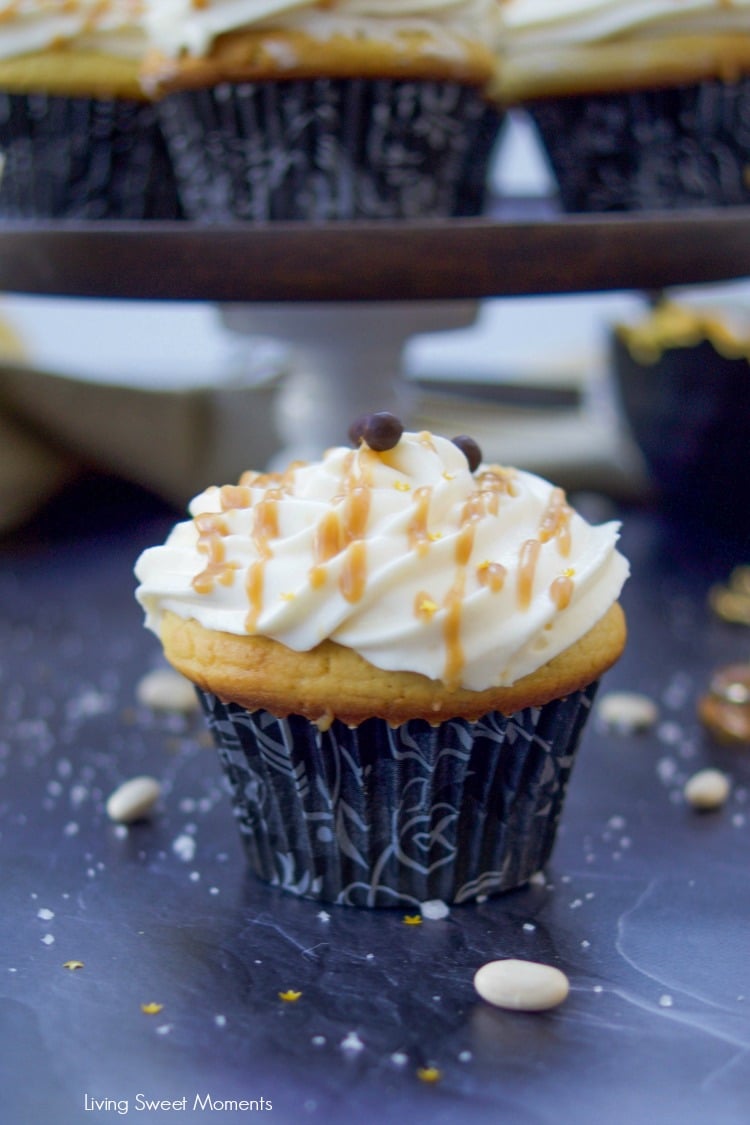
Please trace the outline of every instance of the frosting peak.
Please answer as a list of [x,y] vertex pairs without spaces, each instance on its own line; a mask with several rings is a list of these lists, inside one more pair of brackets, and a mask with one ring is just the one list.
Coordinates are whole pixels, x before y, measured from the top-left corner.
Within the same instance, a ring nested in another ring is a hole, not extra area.
[[445,438],[426,433],[405,433],[395,447],[379,454],[363,443],[357,450],[335,446],[316,464],[294,464],[283,474],[245,473],[237,485],[211,487],[190,502],[191,520],[177,524],[164,545],[146,550],[137,562],[138,599],[146,611],[146,624],[158,633],[161,616],[167,610],[216,631],[265,635],[301,652],[328,638],[352,649],[381,670],[412,671],[469,691],[508,685],[540,666],[583,636],[617,599],[629,568],[617,550],[618,524],[592,527],[570,508],[563,491],[529,472],[481,464],[473,474],[461,449]]

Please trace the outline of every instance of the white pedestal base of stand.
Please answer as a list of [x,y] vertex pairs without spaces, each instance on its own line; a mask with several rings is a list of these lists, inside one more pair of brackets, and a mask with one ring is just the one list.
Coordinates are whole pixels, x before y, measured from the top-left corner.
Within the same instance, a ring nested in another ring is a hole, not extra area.
[[278,431],[284,447],[274,460],[274,468],[292,459],[314,460],[331,445],[346,444],[349,425],[360,413],[390,409],[409,425],[409,388],[400,379],[404,343],[415,334],[467,327],[475,321],[479,303],[475,301],[402,302],[242,304],[221,306],[222,320],[228,329],[243,335],[271,337],[290,347],[290,369],[278,397]]

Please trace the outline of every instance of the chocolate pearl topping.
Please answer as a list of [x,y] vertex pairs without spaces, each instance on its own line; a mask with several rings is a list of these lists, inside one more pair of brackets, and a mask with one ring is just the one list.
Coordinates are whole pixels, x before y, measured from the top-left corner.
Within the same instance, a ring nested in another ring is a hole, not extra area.
[[353,444],[358,445],[363,439],[373,451],[382,452],[394,448],[398,443],[403,433],[404,427],[400,420],[390,412],[384,411],[360,416],[349,428],[349,437]]
[[475,472],[482,460],[482,452],[477,442],[469,436],[465,435],[459,435],[452,439],[453,443],[463,452],[467,460],[470,472]]

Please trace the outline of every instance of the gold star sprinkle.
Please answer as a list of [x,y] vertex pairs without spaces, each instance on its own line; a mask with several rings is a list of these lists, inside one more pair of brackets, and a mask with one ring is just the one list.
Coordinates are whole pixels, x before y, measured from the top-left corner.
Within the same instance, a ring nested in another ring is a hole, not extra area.
[[567,578],[571,578],[575,576],[575,568],[571,567],[562,571],[562,576]]
[[278,993],[279,999],[285,1002],[295,1002],[302,996],[302,992],[290,989],[286,991]]
[[402,492],[406,492],[411,490],[409,483],[401,480],[397,480],[394,484],[395,489]]
[[163,1004],[151,1001],[151,1002],[141,1004],[141,1010],[144,1014],[151,1015],[155,1015],[162,1011],[164,1006]]
[[419,612],[425,615],[432,616],[437,611],[438,607],[437,603],[427,598],[421,600],[419,607]]
[[422,919],[421,915],[417,914],[418,915],[405,915],[403,919],[403,923],[407,925],[414,926],[422,924]]
[[417,1070],[417,1076],[422,1082],[429,1083],[435,1083],[441,1080],[442,1074],[438,1068],[430,1066],[431,1067],[422,1067]]
[[69,960],[64,963],[62,967],[71,971],[83,968],[85,964],[81,961],[77,960]]

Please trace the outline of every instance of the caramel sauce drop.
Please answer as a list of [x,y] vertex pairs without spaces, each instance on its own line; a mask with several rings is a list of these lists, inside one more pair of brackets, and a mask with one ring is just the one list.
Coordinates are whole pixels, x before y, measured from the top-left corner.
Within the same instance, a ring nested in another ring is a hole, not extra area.
[[251,563],[247,571],[245,587],[250,608],[246,618],[246,631],[254,634],[258,619],[262,610],[262,606],[265,574],[265,559],[258,559]]
[[339,587],[344,598],[351,603],[359,601],[364,594],[367,576],[367,563],[366,544],[363,539],[357,539],[350,544],[344,557],[342,570],[339,581]]
[[313,544],[313,554],[315,566],[319,567],[340,553],[345,544],[344,536],[339,514],[335,508],[326,513],[315,529]]
[[567,575],[561,575],[554,579],[550,587],[550,595],[553,602],[558,610],[563,610],[568,607],[571,601],[574,589],[574,583],[572,578]]
[[503,589],[507,575],[507,570],[502,564],[494,562],[490,562],[477,567],[477,576],[480,586],[489,588],[491,592],[498,593]]
[[531,602],[533,587],[539,555],[541,548],[541,542],[537,539],[531,539],[524,542],[521,549],[519,563],[518,590],[518,603],[520,609],[527,609]]
[[464,590],[464,574],[460,573],[448,594],[445,603],[446,614],[444,626],[444,638],[446,646],[446,659],[444,677],[446,685],[449,689],[456,687],[460,682],[460,675],[465,662],[463,647],[461,643],[461,625]]
[[252,507],[252,494],[250,488],[245,485],[225,485],[220,487],[220,500],[222,511],[226,511],[232,509],[242,509]]

